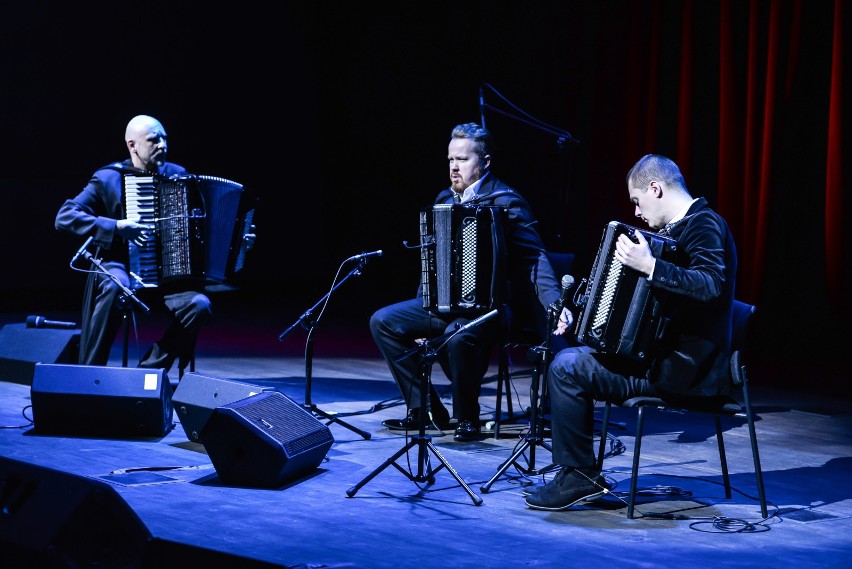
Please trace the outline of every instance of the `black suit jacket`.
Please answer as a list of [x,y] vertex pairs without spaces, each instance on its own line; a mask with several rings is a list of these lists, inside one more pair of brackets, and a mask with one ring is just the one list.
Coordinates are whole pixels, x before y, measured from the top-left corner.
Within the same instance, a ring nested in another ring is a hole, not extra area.
[[649,378],[663,393],[712,396],[728,393],[731,387],[728,370],[730,351],[732,316],[737,266],[737,250],[730,230],[724,219],[709,207],[706,199],[700,198],[692,204],[684,218],[671,227],[670,236],[678,242],[678,252],[675,259],[668,261],[657,259],[651,285],[669,292],[666,311],[670,317],[669,329],[660,354],[652,363]]

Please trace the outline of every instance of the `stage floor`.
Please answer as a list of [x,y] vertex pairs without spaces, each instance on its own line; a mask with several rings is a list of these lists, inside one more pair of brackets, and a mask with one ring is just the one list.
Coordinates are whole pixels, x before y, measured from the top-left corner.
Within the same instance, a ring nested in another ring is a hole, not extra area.
[[[526,419],[504,426],[499,440],[487,433],[478,442],[454,443],[451,432],[428,431],[435,452],[427,451],[428,465],[438,469],[432,485],[410,479],[403,471],[418,474],[418,445],[358,487],[411,440],[380,425],[384,419],[404,416],[405,410],[384,362],[368,350],[347,349],[355,334],[368,335],[367,328],[324,336],[311,363],[311,403],[345,422],[327,426],[333,442],[316,467],[278,487],[223,483],[204,445],[190,441],[176,412],[170,419],[175,426],[162,436],[133,437],[106,435],[41,434],[32,428],[31,386],[0,379],[0,475],[4,515],[0,517],[0,541],[5,542],[3,567],[185,567],[187,562],[220,562],[229,567],[370,568],[567,567],[577,565],[606,567],[848,567],[852,548],[852,491],[849,484],[852,467],[852,404],[753,386],[752,396],[770,516],[761,517],[746,421],[730,420],[724,426],[734,495],[725,500],[711,419],[651,411],[646,422],[636,519],[625,517],[636,413],[614,408],[613,448],[623,443],[624,451],[605,460],[605,474],[616,486],[607,497],[557,513],[527,509],[522,495],[525,485],[540,482],[542,475],[525,474],[513,466],[494,481],[493,476],[524,439]],[[252,337],[269,338],[269,330],[223,328],[212,331],[199,348],[196,372],[213,378],[269,388],[290,397],[299,406],[306,401],[306,361],[296,350],[253,350]],[[531,377],[524,354],[513,354],[515,410],[527,408]],[[485,420],[495,411],[496,365],[484,383],[481,402]],[[432,377],[447,407],[451,406],[450,386],[437,367]],[[549,451],[535,443],[534,466],[538,471],[549,465]],[[677,514],[683,520],[641,517],[653,513]],[[120,348],[117,342],[109,368],[120,367]],[[473,495],[452,476],[451,467]]]

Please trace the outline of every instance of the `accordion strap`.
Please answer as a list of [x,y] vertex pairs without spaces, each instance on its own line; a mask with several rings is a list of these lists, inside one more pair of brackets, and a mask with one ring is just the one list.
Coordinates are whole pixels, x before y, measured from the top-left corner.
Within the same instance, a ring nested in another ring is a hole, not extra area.
[[464,205],[473,205],[477,204],[486,200],[490,201],[502,196],[507,195],[513,196],[520,197],[520,194],[513,190],[509,189],[501,190],[482,195],[478,195],[471,199],[467,201]]

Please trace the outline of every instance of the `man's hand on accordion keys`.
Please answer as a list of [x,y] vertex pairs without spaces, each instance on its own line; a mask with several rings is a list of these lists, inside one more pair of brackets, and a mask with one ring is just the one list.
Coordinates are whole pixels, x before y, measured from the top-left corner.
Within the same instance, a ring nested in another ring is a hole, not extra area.
[[563,308],[558,321],[556,327],[553,332],[554,335],[563,335],[571,326],[574,320],[573,313],[567,308]]
[[116,221],[116,232],[123,238],[129,242],[133,242],[140,246],[144,246],[155,228],[153,226],[141,223],[137,221],[129,219],[125,219]]

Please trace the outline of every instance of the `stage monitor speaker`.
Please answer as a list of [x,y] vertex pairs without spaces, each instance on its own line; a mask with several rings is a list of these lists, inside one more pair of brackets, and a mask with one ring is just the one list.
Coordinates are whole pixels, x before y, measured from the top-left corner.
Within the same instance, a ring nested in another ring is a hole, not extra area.
[[31,328],[23,324],[8,324],[0,328],[0,381],[31,385],[36,363],[74,363],[78,361],[80,330],[69,329]]
[[140,560],[152,536],[146,527],[110,484],[29,464],[0,456],[0,548],[3,552],[2,567],[97,567],[102,568],[141,567]]
[[188,372],[182,377],[176,389],[172,398],[174,409],[187,437],[191,441],[204,444],[200,434],[216,408],[257,394],[266,391],[273,391],[273,387],[266,387],[230,380],[211,377],[193,372]]
[[37,363],[35,369],[31,390],[32,413],[36,433],[112,437],[125,437],[164,436],[173,426],[172,389],[165,369],[128,368]]
[[272,488],[279,487],[316,469],[323,460],[334,441],[329,428],[293,400],[277,391],[268,391],[216,408],[202,431],[204,446],[221,481],[229,485]]

